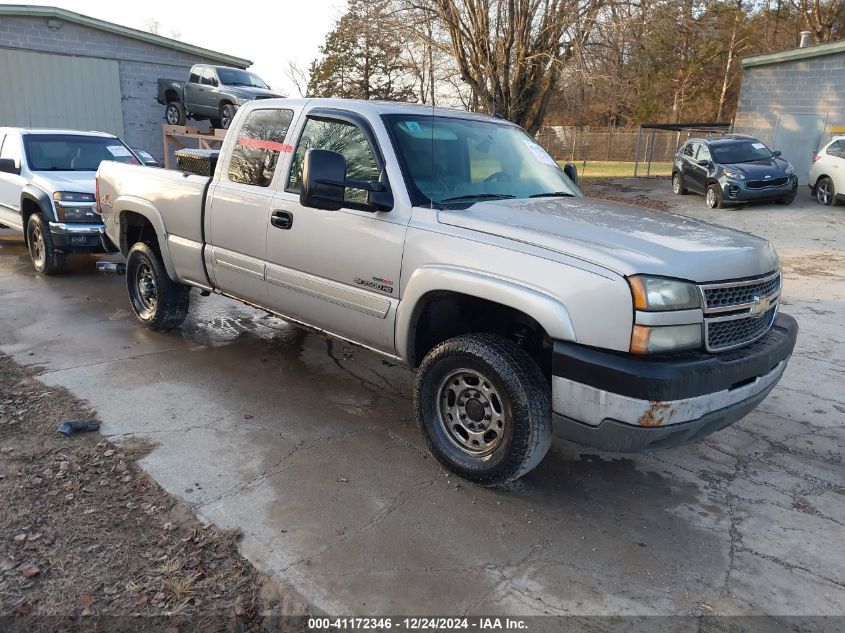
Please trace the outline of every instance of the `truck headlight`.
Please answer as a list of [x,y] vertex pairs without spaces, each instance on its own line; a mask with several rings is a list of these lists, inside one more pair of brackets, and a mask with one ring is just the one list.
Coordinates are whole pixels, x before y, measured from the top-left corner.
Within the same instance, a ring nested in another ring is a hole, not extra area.
[[697,287],[691,283],[659,277],[639,276],[633,276],[628,279],[632,290],[634,305],[637,310],[651,311],[681,310],[698,308],[701,304],[700,294]]
[[100,216],[94,208],[95,198],[94,194],[77,192],[54,192],[53,197],[58,221],[68,223],[95,223],[100,222]]
[[248,103],[249,99],[239,98],[234,98],[234,104],[237,106],[241,106],[247,103]]
[[745,175],[739,171],[725,170],[724,173],[725,177],[730,179],[741,180],[745,180]]

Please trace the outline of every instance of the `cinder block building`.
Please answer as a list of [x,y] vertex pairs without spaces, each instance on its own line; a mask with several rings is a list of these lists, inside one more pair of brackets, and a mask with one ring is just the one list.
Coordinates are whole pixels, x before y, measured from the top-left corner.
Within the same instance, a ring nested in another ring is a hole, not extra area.
[[245,68],[252,64],[249,60],[190,45],[179,41],[100,20],[55,7],[20,5],[0,5],[0,126],[48,127],[103,131],[118,135],[133,147],[147,150],[159,159],[163,158],[162,125],[164,121],[164,107],[156,102],[157,78],[186,79],[191,65],[205,63]]
[[834,132],[845,132],[845,40],[833,43],[801,47],[784,51],[748,57],[742,60],[742,80],[733,131],[754,135],[782,153],[794,165],[801,184],[806,184],[813,154]]

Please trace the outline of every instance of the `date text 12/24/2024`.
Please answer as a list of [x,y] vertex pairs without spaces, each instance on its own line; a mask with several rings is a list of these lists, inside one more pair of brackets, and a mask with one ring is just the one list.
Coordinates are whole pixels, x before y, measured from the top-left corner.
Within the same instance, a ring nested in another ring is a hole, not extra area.
[[451,618],[445,617],[404,617],[400,618],[382,617],[319,617],[308,619],[308,630],[318,631],[367,630],[422,631],[471,630],[514,630],[527,631],[528,627],[525,619],[515,618],[485,617],[468,618],[464,617]]

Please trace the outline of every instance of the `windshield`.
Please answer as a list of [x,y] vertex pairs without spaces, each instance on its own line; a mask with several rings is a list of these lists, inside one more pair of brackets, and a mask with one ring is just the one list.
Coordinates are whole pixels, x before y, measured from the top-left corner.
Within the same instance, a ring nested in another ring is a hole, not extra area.
[[250,86],[265,89],[269,89],[267,85],[255,74],[247,71],[235,69],[218,68],[217,70],[220,81],[223,85],[242,86]]
[[433,204],[440,206],[464,208],[482,200],[547,196],[582,196],[580,190],[563,172],[551,156],[532,138],[520,128],[504,123],[449,117],[427,116],[385,115],[385,119],[406,171],[414,204],[418,206]]
[[754,140],[726,143],[712,144],[711,149],[715,162],[719,164],[729,164],[751,162],[770,159],[773,155],[771,151],[761,142]]
[[54,134],[25,134],[23,140],[29,169],[33,171],[96,171],[101,161],[108,160],[134,164],[141,164],[135,155],[117,138]]

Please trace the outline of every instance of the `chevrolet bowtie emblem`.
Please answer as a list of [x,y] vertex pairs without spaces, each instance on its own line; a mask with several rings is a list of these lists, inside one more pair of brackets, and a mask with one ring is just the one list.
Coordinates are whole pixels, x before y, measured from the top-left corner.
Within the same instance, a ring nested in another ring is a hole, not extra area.
[[756,294],[753,298],[753,303],[751,306],[750,311],[752,315],[757,317],[761,316],[767,312],[771,304],[771,300],[768,298],[762,298]]

